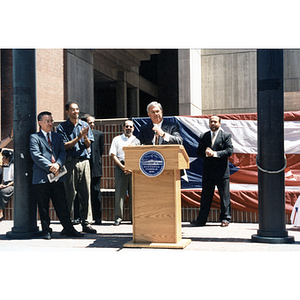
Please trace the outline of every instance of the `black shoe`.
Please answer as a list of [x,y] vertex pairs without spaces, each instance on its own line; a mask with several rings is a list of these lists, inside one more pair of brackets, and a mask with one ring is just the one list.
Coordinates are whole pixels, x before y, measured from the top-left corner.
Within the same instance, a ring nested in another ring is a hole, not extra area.
[[94,223],[94,225],[101,225],[102,223],[101,219],[96,219]]
[[198,222],[200,221],[194,220],[190,222],[191,226],[198,227],[206,226],[205,225],[205,223],[202,223]]
[[65,229],[63,229],[60,233],[60,235],[65,236],[67,233]]
[[122,222],[117,220],[114,222],[114,226],[119,226],[121,223]]
[[97,232],[96,230],[92,228],[89,224],[85,225],[82,225],[82,231],[88,233],[92,234],[96,234]]
[[65,231],[65,235],[68,237],[84,237],[84,234],[83,234],[79,232],[74,229],[69,230],[71,231]]
[[51,240],[51,233],[50,232],[46,232],[44,235],[44,239],[49,240]]
[[81,222],[81,218],[80,217],[78,218],[74,220],[73,220],[72,224],[75,225],[82,223]]

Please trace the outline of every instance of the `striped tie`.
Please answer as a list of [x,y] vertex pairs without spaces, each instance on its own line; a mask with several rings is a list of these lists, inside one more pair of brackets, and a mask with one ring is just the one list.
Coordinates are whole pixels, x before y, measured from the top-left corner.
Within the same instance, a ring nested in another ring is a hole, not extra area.
[[[47,141],[52,151],[52,144],[50,138],[50,134],[48,131],[47,136]],[[55,163],[55,159],[53,153],[52,154],[51,162],[54,163]]]
[[159,136],[157,133],[155,136],[155,145],[158,145],[159,143]]

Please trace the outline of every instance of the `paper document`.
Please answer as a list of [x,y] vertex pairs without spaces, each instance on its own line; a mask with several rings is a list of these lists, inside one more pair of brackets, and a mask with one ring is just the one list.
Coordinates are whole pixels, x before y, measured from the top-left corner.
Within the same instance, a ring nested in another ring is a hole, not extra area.
[[56,177],[54,173],[52,173],[52,172],[47,175],[50,183],[52,183],[54,181],[58,181],[60,177],[64,176],[67,172],[67,170],[65,166],[61,166],[63,167],[60,167],[59,173]]

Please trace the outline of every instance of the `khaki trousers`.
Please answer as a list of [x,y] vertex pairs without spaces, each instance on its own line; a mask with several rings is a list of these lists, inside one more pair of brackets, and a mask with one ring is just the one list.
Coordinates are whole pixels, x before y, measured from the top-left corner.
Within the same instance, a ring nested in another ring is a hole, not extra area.
[[88,224],[92,222],[91,194],[90,188],[91,184],[91,177],[89,160],[87,159],[83,160],[75,158],[68,158],[65,164],[67,169],[66,180],[64,183],[66,194],[67,201],[70,212],[72,212],[74,200],[78,192],[79,198],[79,214],[83,225]]

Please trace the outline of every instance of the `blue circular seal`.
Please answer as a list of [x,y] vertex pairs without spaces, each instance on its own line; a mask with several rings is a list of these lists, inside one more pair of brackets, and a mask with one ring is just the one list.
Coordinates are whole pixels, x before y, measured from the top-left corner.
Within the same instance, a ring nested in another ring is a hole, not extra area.
[[163,172],[165,166],[165,162],[164,158],[159,152],[151,150],[144,153],[141,157],[139,163],[140,169],[144,175],[145,175],[149,177],[155,177],[159,175]]

